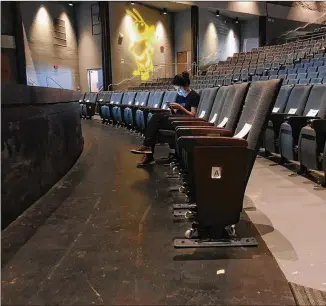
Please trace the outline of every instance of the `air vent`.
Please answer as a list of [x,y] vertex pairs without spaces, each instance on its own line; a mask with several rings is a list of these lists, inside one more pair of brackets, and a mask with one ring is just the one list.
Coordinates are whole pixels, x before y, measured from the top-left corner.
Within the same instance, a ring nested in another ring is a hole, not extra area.
[[65,21],[61,19],[55,18],[54,21],[54,45],[56,46],[67,47],[66,32],[66,30]]
[[101,26],[99,12],[99,8],[98,4],[91,4],[91,13],[92,31],[92,35],[100,35],[101,33]]

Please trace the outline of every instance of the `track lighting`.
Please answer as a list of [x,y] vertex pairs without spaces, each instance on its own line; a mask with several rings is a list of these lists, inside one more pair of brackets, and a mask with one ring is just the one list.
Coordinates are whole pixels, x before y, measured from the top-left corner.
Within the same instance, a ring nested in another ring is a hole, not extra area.
[[165,8],[163,8],[163,15],[166,15],[167,13],[167,9]]
[[68,3],[69,6],[73,6],[73,3],[71,2]]
[[235,19],[235,23],[238,24],[239,22],[239,18],[237,16]]
[[135,2],[131,1],[133,2],[130,2],[131,5],[135,5]]
[[219,10],[217,10],[216,13],[216,17],[219,17],[220,15]]

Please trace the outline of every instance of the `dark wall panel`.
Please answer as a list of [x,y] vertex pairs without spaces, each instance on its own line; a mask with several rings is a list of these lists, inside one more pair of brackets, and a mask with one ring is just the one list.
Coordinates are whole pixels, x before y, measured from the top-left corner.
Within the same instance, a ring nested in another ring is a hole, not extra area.
[[[5,227],[22,213],[42,195],[46,192],[63,176],[67,173],[82,152],[83,144],[79,108],[78,98],[79,94],[65,90],[30,87],[19,87],[13,92],[14,86],[2,88],[2,102],[6,101],[8,103],[2,103],[2,112],[1,129],[2,137],[1,160],[2,169],[1,174],[2,228]],[[57,101],[61,99],[61,103],[52,103]],[[55,100],[50,97],[57,97]]]

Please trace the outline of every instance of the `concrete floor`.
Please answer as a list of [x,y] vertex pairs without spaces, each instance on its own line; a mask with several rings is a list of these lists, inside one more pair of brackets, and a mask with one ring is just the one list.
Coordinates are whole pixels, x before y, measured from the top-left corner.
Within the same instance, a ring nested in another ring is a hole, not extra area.
[[[139,143],[139,139],[123,130],[101,125],[98,121],[88,121],[83,123],[85,146],[83,154],[71,171],[52,189],[6,229],[2,233],[2,305],[88,305],[92,304],[109,305],[295,305],[288,283],[278,264],[255,228],[243,214],[237,230],[245,236],[255,236],[259,243],[258,247],[248,248],[225,248],[198,250],[191,249],[177,250],[173,248],[173,237],[182,237],[189,226],[188,222],[175,222],[171,209],[172,199],[168,191],[170,183],[166,177],[168,169],[158,164],[151,170],[138,169],[134,166],[139,158],[128,151]],[[253,190],[255,184],[250,184],[247,205],[251,205],[250,196],[257,208],[257,194],[265,194],[259,190]],[[280,249],[285,253],[292,252],[289,242],[284,246],[284,238]],[[272,227],[261,225],[259,230],[272,231]],[[277,182],[278,178],[269,173],[272,181]],[[221,270],[226,270],[221,274],[217,274]]]
[[317,186],[311,181],[294,173],[282,166],[276,165],[270,160],[259,157],[256,161],[246,192],[246,213],[255,224],[262,237],[279,264],[288,281],[319,290],[326,291],[326,190]]

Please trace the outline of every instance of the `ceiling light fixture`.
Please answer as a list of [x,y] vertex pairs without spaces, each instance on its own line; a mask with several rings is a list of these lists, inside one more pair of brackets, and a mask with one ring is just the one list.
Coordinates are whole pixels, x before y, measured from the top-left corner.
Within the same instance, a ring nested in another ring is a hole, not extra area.
[[219,17],[220,15],[220,13],[218,9],[216,12],[216,17]]
[[135,5],[135,2],[131,1],[133,2],[130,2],[131,5]]
[[235,19],[235,23],[238,24],[239,22],[239,18],[237,16]]
[[163,15],[167,15],[167,9],[165,8],[163,8]]
[[68,3],[69,6],[73,6],[73,3],[71,2]]

